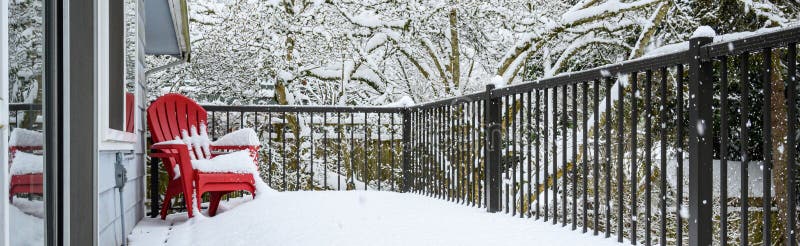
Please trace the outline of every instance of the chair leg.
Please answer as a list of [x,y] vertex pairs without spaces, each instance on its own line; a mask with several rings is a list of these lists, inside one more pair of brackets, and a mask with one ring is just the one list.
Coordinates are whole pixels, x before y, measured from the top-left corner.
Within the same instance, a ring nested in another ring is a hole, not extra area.
[[171,207],[171,202],[172,196],[168,193],[167,193],[162,204],[161,211],[161,219],[164,220],[166,219],[167,213],[168,211]]
[[204,192],[205,191],[201,191],[199,187],[197,188],[196,189],[195,195],[196,197],[196,202],[198,210],[199,213],[202,209],[202,196]]
[[212,192],[211,195],[210,200],[210,204],[208,212],[209,216],[215,216],[217,212],[222,195],[223,196],[229,192]]
[[191,218],[193,217],[193,193],[192,184],[189,182],[183,182],[183,188],[185,200],[184,202],[186,206],[188,217]]

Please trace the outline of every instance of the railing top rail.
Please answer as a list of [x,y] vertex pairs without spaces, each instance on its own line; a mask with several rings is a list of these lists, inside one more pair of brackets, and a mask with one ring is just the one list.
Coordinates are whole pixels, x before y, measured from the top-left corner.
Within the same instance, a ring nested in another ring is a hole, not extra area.
[[439,107],[447,105],[457,105],[470,102],[482,100],[486,99],[486,92],[477,92],[470,94],[452,97],[424,103],[407,107],[411,110],[422,109]]
[[299,105],[295,106],[289,105],[245,105],[241,106],[221,105],[200,105],[208,111],[219,111],[242,112],[288,112],[311,113],[334,113],[338,112],[343,113],[400,113],[406,109],[403,107],[375,106],[336,106],[332,105],[328,106],[324,105]]
[[617,76],[620,74],[625,74],[649,70],[654,70],[669,66],[686,63],[689,58],[686,50],[652,57],[640,58],[602,66],[590,69],[574,72],[561,74],[556,76],[496,89],[492,92],[492,96],[496,97],[525,92],[536,89],[541,89],[557,87],[565,85]]
[[33,111],[38,110],[42,110],[42,108],[41,104],[25,103],[10,103],[9,106],[9,111],[24,111],[28,110]]
[[800,38],[800,25],[796,25],[789,27],[779,29],[763,33],[754,33],[750,35],[723,41],[714,42],[703,46],[700,58],[706,60],[722,56],[734,55],[749,52],[760,50],[766,48],[770,48],[782,46],[792,43],[796,43]]

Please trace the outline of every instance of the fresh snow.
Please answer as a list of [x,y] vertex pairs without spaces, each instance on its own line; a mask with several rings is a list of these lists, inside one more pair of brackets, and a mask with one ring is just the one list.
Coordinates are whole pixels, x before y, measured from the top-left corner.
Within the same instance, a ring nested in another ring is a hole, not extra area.
[[415,103],[413,99],[411,97],[407,96],[403,96],[398,100],[397,101],[384,105],[387,107],[406,107],[413,106]]
[[492,78],[486,85],[494,85],[495,89],[504,87],[506,84],[505,80],[502,76],[498,75],[493,77]]
[[43,208],[43,202],[39,201],[28,201],[24,199],[14,199],[14,203],[12,206],[8,206],[9,215],[9,220],[13,226],[9,226],[10,242],[10,246],[25,246],[44,245],[43,238],[44,240]]
[[540,245],[620,245],[613,240],[595,236],[590,233],[581,233],[540,221],[529,219],[522,219],[500,214],[486,213],[485,209],[465,206],[416,194],[367,191],[301,191],[297,192],[268,192],[259,195],[259,199],[244,202],[237,200],[221,205],[221,212],[215,217],[198,217],[187,220],[185,213],[170,215],[166,221],[147,218],[140,222],[129,237],[130,245],[223,245],[227,246],[248,245],[402,245],[518,245],[534,243]]
[[214,173],[257,173],[257,169],[249,150],[243,150],[221,155],[220,155],[208,160],[193,160],[192,163],[193,168],[201,172]]
[[13,159],[11,163],[10,172],[9,170],[10,175],[19,175],[30,174],[43,173],[43,156],[19,151],[15,153],[15,154]]
[[254,130],[250,128],[243,128],[227,134],[221,137],[215,141],[210,144],[213,146],[261,146],[258,136]]
[[182,144],[186,144],[183,140],[179,139],[174,139],[176,140],[164,141],[153,144],[153,146],[168,145]]
[[16,128],[10,133],[9,146],[43,146],[43,135],[41,132],[20,128]]
[[716,32],[709,26],[700,26],[694,31],[691,37],[691,38],[706,37],[714,37],[716,36]]

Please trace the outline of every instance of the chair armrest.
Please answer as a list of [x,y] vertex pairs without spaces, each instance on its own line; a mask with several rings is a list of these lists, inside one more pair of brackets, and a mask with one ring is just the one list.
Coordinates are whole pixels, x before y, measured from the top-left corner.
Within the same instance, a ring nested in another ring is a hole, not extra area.
[[193,168],[189,154],[188,150],[187,145],[183,144],[155,144],[151,146],[152,152],[148,155],[151,157],[174,161],[172,162],[179,165],[181,176],[185,176],[182,174],[189,174],[193,173]]
[[179,151],[181,149],[187,150],[187,145],[185,144],[154,144],[152,145],[151,146],[151,150],[175,150]]
[[210,148],[211,151],[230,151],[245,150],[249,150],[253,151],[253,150],[257,151],[260,147],[260,145],[247,145],[227,146],[221,146],[211,145]]

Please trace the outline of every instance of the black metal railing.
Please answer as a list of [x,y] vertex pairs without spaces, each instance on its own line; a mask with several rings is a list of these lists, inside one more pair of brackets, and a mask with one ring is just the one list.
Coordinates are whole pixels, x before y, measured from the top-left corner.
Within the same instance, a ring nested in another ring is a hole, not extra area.
[[31,130],[35,130],[42,129],[43,123],[41,118],[42,116],[41,104],[27,103],[9,103],[9,118],[10,130],[19,127],[25,128]]
[[[522,217],[540,219],[581,231],[647,245],[776,244],[796,245],[797,187],[795,166],[797,161],[796,43],[800,38],[800,28],[794,27],[749,37],[715,42],[711,37],[691,38],[687,49],[501,88],[488,85],[486,91],[408,107],[248,106],[206,106],[213,137],[245,126],[257,129],[263,142],[261,174],[271,185],[282,190],[369,189],[412,192]],[[336,175],[335,186],[327,176],[318,175]]]
[[264,179],[270,186],[283,190],[318,190],[322,189],[345,190],[354,189],[399,190],[402,175],[398,172],[402,154],[402,108],[378,107],[324,107],[302,106],[219,106],[205,105],[209,115],[209,134],[215,138],[237,129],[248,127],[255,129],[263,143],[260,170]]

